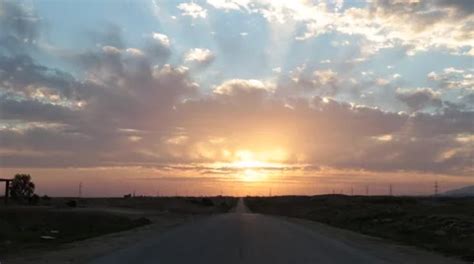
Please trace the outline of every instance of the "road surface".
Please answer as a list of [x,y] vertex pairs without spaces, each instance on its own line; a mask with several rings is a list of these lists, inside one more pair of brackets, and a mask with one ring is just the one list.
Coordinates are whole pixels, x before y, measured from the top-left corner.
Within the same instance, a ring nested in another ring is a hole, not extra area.
[[[458,263],[453,260],[444,258],[433,254],[412,249],[388,244],[384,241],[317,224],[312,228],[294,221],[288,221],[282,218],[249,213],[241,199],[234,212],[210,217],[193,223],[181,226],[164,233],[157,237],[92,261],[91,264],[150,263],[203,263],[207,264],[220,263],[289,263],[293,264],[308,263],[327,263],[336,264],[340,263],[363,264],[378,263]],[[346,234],[341,236],[340,232]]]

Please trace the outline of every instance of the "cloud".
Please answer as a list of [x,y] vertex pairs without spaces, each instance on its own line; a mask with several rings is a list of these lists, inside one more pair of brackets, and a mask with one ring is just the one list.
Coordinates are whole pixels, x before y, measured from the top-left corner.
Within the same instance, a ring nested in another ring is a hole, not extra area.
[[217,9],[230,10],[239,10],[246,7],[250,1],[246,0],[207,0],[207,4],[208,4]]
[[[12,49],[9,42],[0,42],[0,159],[2,167],[96,167],[125,166],[168,167],[186,164],[197,167],[216,162],[227,163],[236,161],[246,151],[258,158],[300,167],[350,169],[380,172],[414,171],[471,176],[473,148],[462,140],[474,134],[472,123],[474,111],[456,104],[440,103],[441,97],[434,89],[391,90],[391,99],[400,101],[412,110],[411,114],[343,101],[335,96],[340,88],[350,84],[343,71],[301,65],[288,74],[282,74],[276,79],[241,77],[223,78],[212,86],[205,82],[198,84],[190,69],[183,65],[174,65],[167,61],[173,47],[169,37],[161,33],[146,35],[143,45],[129,46],[115,30],[113,35],[98,36],[102,41],[82,50],[78,50],[65,62],[69,66],[59,70],[29,54],[18,55],[18,49]],[[448,68],[429,77],[441,85],[469,88],[470,69]],[[315,15],[300,2],[293,5],[287,2],[272,6],[273,1],[267,4],[268,19],[288,19],[287,10],[301,11],[300,21],[310,20]],[[376,85],[382,93],[391,88],[390,80],[367,72],[356,85],[357,93]],[[209,60],[208,52],[203,49],[189,57],[196,62]],[[9,22],[1,25],[9,35],[22,34]],[[318,6],[322,10],[335,10],[336,6]],[[240,2],[241,10],[255,7]],[[376,9],[374,15],[383,16],[385,11]],[[458,13],[459,19],[467,19],[468,14]],[[421,111],[434,105],[437,111]],[[34,38],[40,38],[38,31],[32,31]],[[191,54],[177,54],[179,58]],[[36,27],[36,23],[26,25]]]
[[267,85],[261,81],[257,80],[232,79],[232,80],[225,81],[225,82],[218,86],[214,89],[214,93],[218,94],[233,95],[243,91],[266,91],[264,92],[271,90],[271,88]]
[[[209,160],[226,160],[225,156],[216,150],[221,149],[228,149],[231,153],[239,149],[251,149],[256,152],[271,148],[280,147],[288,152],[288,162],[311,164],[341,168],[363,168],[369,170],[409,170],[466,173],[469,168],[468,153],[472,150],[467,146],[461,146],[454,138],[460,133],[472,133],[472,128],[466,123],[473,114],[454,111],[432,116],[419,114],[414,116],[387,112],[362,106],[354,106],[329,99],[317,97],[311,102],[301,98],[297,100],[279,100],[261,90],[252,95],[256,100],[249,104],[249,98],[237,92],[227,92],[224,97],[217,97],[200,101],[189,101],[178,109],[183,112],[183,117],[195,112],[205,122],[208,129],[203,131],[203,127],[187,123],[188,118],[183,118],[184,126],[190,137],[187,146],[192,146],[194,141],[201,142],[202,151]],[[210,134],[214,137],[225,138],[217,146],[207,142],[206,135]],[[390,134],[394,140],[380,142],[376,142],[371,138]],[[455,164],[453,157],[442,156],[450,150],[459,151]],[[413,155],[414,148],[419,154],[427,150],[431,155]],[[457,121],[451,129],[448,124],[452,118]],[[245,133],[231,133],[245,129]],[[292,105],[287,108],[285,104]],[[205,136],[199,140],[200,135]],[[244,88],[246,92],[250,88]],[[232,144],[238,142],[237,146]]]
[[166,35],[161,33],[155,32],[151,34],[151,38],[147,39],[145,46],[143,49],[148,56],[153,59],[160,63],[162,63],[166,62],[171,55],[171,42],[170,38]]
[[154,40],[156,40],[157,43],[164,47],[169,48],[170,46],[170,41],[168,37],[168,36],[165,35],[160,33],[153,33],[152,36]]
[[272,83],[265,83],[259,80],[249,79],[251,80],[239,79],[232,79],[224,82],[213,89],[213,93],[224,102],[239,105],[242,107],[245,107],[249,105],[257,105],[261,103],[270,93],[272,93],[275,87]]
[[430,72],[427,77],[430,80],[436,83],[440,88],[445,89],[458,89],[474,91],[474,69],[458,69],[451,67],[448,68],[445,68],[442,72],[438,73],[434,72]]
[[206,18],[207,14],[207,10],[203,8],[199,5],[193,2],[189,2],[191,3],[182,3],[177,6],[177,8],[181,10],[183,16],[189,16],[195,19],[196,18]]
[[39,33],[40,24],[41,20],[36,14],[18,5],[13,1],[8,0],[0,2],[0,52],[5,51],[11,53],[22,53],[32,48],[35,48]]
[[330,69],[320,69],[312,71],[308,68],[306,64],[298,66],[293,70],[289,72],[289,81],[292,83],[282,82],[279,86],[279,92],[290,93],[299,93],[291,86],[295,86],[302,92],[315,92],[319,95],[334,95],[338,92],[339,88],[342,83],[342,78],[339,77],[338,73]]
[[292,24],[296,27],[304,26],[305,32],[296,36],[296,40],[307,40],[331,32],[336,32],[349,35],[356,35],[364,37],[366,41],[362,46],[364,56],[369,56],[385,48],[404,47],[409,55],[433,48],[441,48],[447,50],[451,53],[469,55],[474,47],[472,29],[473,17],[472,4],[467,0],[452,1],[444,0],[433,1],[429,0],[412,1],[398,0],[380,0],[370,1],[359,7],[349,7],[343,9],[340,1],[333,2],[319,1],[315,3],[311,1],[207,1],[212,7],[228,10],[238,10],[254,14],[259,14],[271,23]]
[[209,49],[193,48],[188,51],[184,56],[184,61],[190,63],[195,63],[204,66],[206,66],[213,62],[215,58],[215,56]]
[[0,56],[0,80],[2,80],[2,89],[6,96],[20,96],[31,99],[42,99],[38,96],[51,99],[53,98],[60,99],[79,99],[75,93],[75,89],[82,85],[75,81],[72,75],[60,70],[47,67],[36,63],[29,55]]
[[440,98],[440,93],[434,91],[430,88],[419,88],[407,90],[397,89],[396,94],[398,99],[404,103],[413,111],[417,111],[422,109],[426,107],[433,107],[438,108],[442,106],[442,102]]
[[[18,131],[19,124],[11,124],[18,130],[2,129],[1,133],[2,143],[2,166],[110,166],[114,164],[160,166],[164,164],[201,163],[232,160],[239,150],[248,149],[259,155],[278,148],[284,151],[284,162],[291,164],[308,164],[345,169],[362,169],[380,171],[410,170],[460,174],[468,173],[472,149],[456,140],[460,134],[474,134],[471,122],[474,113],[452,109],[442,111],[437,114],[418,114],[411,116],[406,114],[386,112],[379,109],[355,105],[317,96],[311,99],[301,97],[283,98],[274,94],[275,85],[258,80],[232,79],[223,82],[214,88],[212,94],[191,98],[196,88],[186,69],[169,65],[150,67],[150,75],[135,75],[123,65],[107,67],[123,69],[122,78],[108,87],[108,81],[97,84],[96,78],[107,77],[100,75],[96,76],[87,91],[85,108],[73,109],[35,101],[1,101],[3,118],[21,121],[20,125],[35,122],[42,124],[62,124],[58,126],[26,127]],[[389,134],[390,140],[381,141],[374,139]],[[13,152],[19,145],[23,149],[22,153]],[[127,64],[122,57],[117,63]]]
[[327,85],[327,84],[335,82],[337,78],[337,73],[330,69],[326,70],[319,71],[317,70],[313,73],[315,77],[314,81],[318,84],[323,85]]

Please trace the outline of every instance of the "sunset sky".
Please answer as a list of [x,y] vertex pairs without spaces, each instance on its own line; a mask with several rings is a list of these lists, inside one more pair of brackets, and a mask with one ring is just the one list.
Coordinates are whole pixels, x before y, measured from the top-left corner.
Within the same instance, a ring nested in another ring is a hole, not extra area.
[[364,194],[368,185],[372,194],[386,194],[391,183],[396,194],[432,194],[434,182],[439,180],[441,191],[474,183],[474,3],[470,0],[299,0],[229,0],[163,1],[159,0],[11,1],[0,0],[0,177],[11,177],[16,173],[31,173],[40,194],[59,195],[77,195],[78,184],[82,182],[85,196],[114,196],[134,192],[145,195],[211,195],[282,194],[351,193]]

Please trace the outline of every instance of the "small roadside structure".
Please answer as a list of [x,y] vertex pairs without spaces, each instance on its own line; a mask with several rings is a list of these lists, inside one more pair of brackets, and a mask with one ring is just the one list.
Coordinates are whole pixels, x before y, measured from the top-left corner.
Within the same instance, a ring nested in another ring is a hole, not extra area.
[[9,197],[9,193],[10,183],[13,179],[4,179],[0,178],[0,182],[5,182],[5,196],[4,200],[5,204],[8,204]]

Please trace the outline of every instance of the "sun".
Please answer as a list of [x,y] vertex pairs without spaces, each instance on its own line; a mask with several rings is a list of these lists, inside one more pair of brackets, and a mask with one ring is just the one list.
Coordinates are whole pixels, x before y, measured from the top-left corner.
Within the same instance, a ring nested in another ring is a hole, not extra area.
[[[268,157],[267,158],[262,155],[258,155],[251,151],[245,150],[240,150],[235,153],[235,160],[229,164],[231,167],[244,169],[253,168],[262,168],[279,167],[282,165],[277,163],[267,161]],[[264,155],[267,156],[269,155]]]
[[238,150],[234,152],[227,150],[223,150],[227,160],[223,161],[217,161],[212,163],[211,166],[217,170],[224,169],[227,171],[232,171],[232,173],[238,180],[246,182],[263,182],[273,175],[276,170],[286,168],[288,165],[284,163],[286,156],[287,158],[286,152],[279,148],[278,149],[274,149],[262,151]]
[[270,168],[277,168],[282,167],[282,164],[266,161],[265,156],[256,154],[254,152],[246,150],[240,150],[235,153],[235,160],[229,163],[229,166],[238,170],[238,175],[241,180],[248,182],[258,182],[265,181],[267,177],[267,170]]
[[266,174],[263,172],[258,170],[252,169],[246,169],[242,171],[241,178],[243,181],[250,182],[257,182],[265,180],[265,178]]

